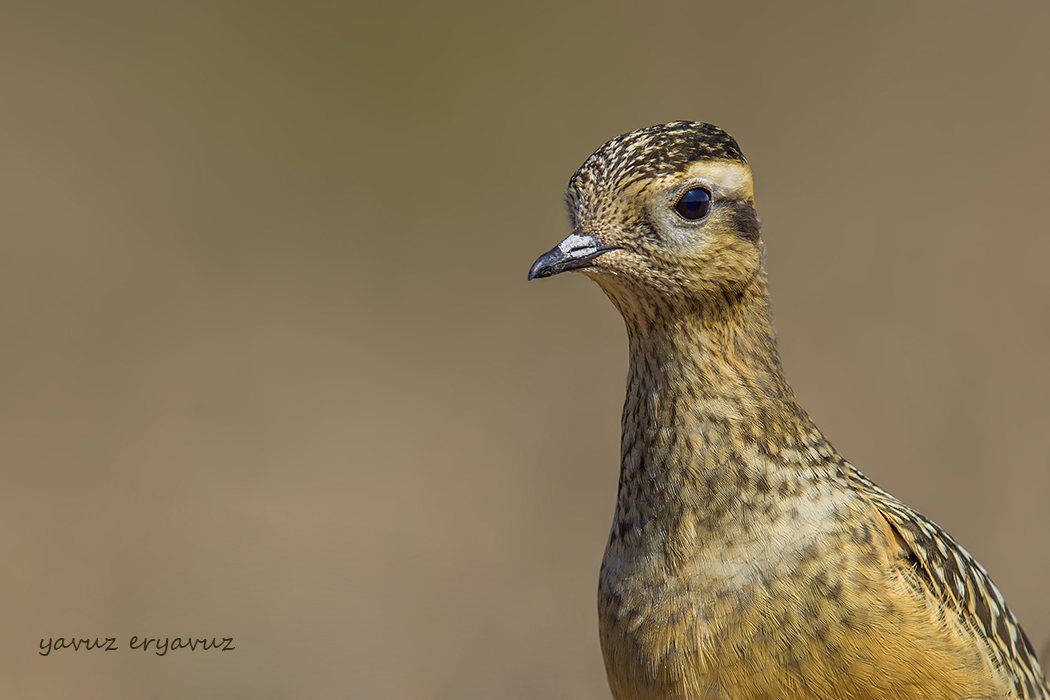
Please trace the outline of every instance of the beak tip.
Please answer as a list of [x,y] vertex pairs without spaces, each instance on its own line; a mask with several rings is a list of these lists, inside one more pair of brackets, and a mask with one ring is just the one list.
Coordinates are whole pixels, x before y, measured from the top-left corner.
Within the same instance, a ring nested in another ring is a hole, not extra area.
[[529,270],[528,273],[527,280],[531,281],[538,278],[549,276],[550,273],[543,270],[540,261],[536,261]]
[[552,276],[554,274],[559,271],[558,265],[561,255],[559,249],[556,247],[538,257],[529,270],[528,275],[528,280]]

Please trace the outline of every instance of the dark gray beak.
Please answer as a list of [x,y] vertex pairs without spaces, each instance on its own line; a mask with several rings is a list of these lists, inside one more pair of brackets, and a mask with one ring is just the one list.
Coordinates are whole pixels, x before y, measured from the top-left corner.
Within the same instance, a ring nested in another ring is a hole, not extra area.
[[528,273],[528,280],[552,276],[567,271],[583,268],[590,266],[590,261],[602,254],[611,250],[617,249],[617,246],[604,245],[594,237],[576,230],[559,244],[539,257],[534,263]]

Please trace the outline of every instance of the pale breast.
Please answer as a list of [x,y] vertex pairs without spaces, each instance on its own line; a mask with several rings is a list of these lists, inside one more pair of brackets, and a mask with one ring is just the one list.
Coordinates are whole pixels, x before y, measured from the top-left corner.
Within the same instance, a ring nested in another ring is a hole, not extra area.
[[[652,521],[630,532],[613,530],[602,567],[599,595],[600,636],[611,688],[617,700],[648,698],[808,698],[850,696],[858,698],[1005,697],[979,678],[995,678],[971,633],[946,623],[935,606],[889,558],[890,545],[866,505],[849,494],[829,492],[805,504],[787,505],[781,517],[763,520],[753,513],[742,520],[751,526],[725,527],[719,532],[706,531],[698,515],[682,514],[672,522]],[[944,674],[918,674],[928,680],[916,682],[916,669],[944,668]]]

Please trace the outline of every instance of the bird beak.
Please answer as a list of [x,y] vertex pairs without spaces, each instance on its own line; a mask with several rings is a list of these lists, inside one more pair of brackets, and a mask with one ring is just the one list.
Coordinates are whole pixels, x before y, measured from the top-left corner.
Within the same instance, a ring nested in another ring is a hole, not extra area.
[[579,230],[576,230],[555,247],[540,256],[531,267],[528,274],[528,279],[548,277],[567,271],[583,268],[590,266],[590,261],[602,254],[611,250],[617,249],[617,246],[604,245],[598,239]]

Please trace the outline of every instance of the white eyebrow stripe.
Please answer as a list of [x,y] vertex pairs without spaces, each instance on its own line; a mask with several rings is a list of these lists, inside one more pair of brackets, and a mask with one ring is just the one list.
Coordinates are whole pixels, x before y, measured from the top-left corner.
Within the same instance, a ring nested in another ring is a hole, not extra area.
[[747,200],[753,200],[753,181],[750,169],[746,164],[734,162],[719,160],[717,161],[703,161],[693,164],[686,173],[687,177],[699,178],[708,182],[712,187],[712,191],[716,196],[740,198]]

